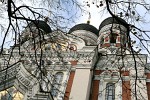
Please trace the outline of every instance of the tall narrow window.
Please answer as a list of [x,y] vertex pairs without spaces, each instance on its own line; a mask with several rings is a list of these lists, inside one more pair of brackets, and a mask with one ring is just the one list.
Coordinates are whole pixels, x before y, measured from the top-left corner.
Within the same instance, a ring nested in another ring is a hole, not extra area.
[[104,43],[104,37],[102,37],[100,43],[102,46]]
[[116,41],[118,34],[115,33],[111,33],[110,36],[110,43],[116,43]]
[[56,72],[54,79],[51,90],[52,95],[55,97],[58,95],[59,91],[63,78],[63,73],[62,72],[58,72],[57,74]]
[[113,83],[107,83],[106,86],[106,98],[105,96],[106,99],[104,100],[115,100],[115,84]]

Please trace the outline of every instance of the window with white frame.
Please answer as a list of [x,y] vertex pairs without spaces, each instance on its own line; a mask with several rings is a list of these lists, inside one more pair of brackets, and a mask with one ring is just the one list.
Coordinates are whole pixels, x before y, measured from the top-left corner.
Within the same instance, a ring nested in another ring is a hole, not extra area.
[[55,97],[57,96],[60,90],[59,91],[63,78],[63,73],[61,72],[57,72],[54,77],[54,78],[51,90],[51,94]]
[[115,100],[115,84],[113,83],[108,83],[107,82],[106,87],[105,100]]

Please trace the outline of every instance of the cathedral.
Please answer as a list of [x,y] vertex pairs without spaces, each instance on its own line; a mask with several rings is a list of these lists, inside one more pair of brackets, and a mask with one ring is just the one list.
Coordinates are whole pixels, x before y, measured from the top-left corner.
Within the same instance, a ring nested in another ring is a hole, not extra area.
[[0,56],[0,100],[150,100],[150,70],[149,72],[150,65],[147,61],[147,54],[141,54],[133,50],[132,47],[133,46],[128,36],[129,32],[128,28],[126,25],[126,21],[120,18],[107,17],[101,24],[98,29],[88,23],[78,24],[71,28],[68,33],[64,33],[63,31],[59,30],[52,30],[50,26],[46,22],[41,20],[37,20],[29,23],[20,36],[17,43],[16,43],[8,49],[4,49],[2,54]]

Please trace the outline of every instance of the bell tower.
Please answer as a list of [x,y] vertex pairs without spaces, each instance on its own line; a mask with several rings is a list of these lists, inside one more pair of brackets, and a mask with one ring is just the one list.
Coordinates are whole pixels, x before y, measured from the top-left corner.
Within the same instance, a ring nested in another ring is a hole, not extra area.
[[[116,50],[120,48],[124,49],[128,48],[127,37],[126,32],[127,34],[127,28],[114,18],[112,17],[110,17],[106,19],[100,24],[99,29],[99,36],[97,44],[98,44],[98,51],[101,53],[103,53],[107,51],[107,53],[113,53],[115,49]],[[118,19],[124,22],[125,23],[126,23],[123,19],[119,18]]]
[[[98,50],[98,55],[96,61],[97,61],[94,66],[93,75],[94,79],[93,77],[91,88],[91,96],[90,100],[135,100],[136,98],[140,100],[140,97],[136,97],[135,94],[140,95],[140,94],[144,95],[144,100],[148,100],[147,89],[148,88],[143,89],[136,87],[142,85],[146,86],[147,84],[145,74],[145,67],[144,65],[146,64],[147,58],[145,54],[137,54],[135,51],[131,52],[131,49],[128,40],[129,40],[127,36],[128,32],[127,22],[124,20],[120,18],[108,17],[110,18],[107,18],[100,24],[99,29],[99,35],[97,40]],[[139,80],[143,80],[141,81],[139,82]],[[137,83],[134,82],[138,81]],[[135,78],[138,77],[138,79]]]

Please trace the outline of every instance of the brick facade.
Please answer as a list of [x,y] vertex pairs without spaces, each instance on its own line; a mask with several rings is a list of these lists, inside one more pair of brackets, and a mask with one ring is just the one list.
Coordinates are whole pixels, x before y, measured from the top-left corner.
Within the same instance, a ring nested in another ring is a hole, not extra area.
[[129,71],[121,71],[121,74],[124,76],[129,76]]
[[[149,100],[150,100],[150,82],[146,82],[147,89],[148,99]],[[146,74],[147,79],[150,79],[150,73],[146,73],[145,76]]]
[[130,81],[123,81],[122,84],[122,100],[131,100],[131,94]]
[[102,70],[95,70],[94,73],[94,75],[99,75],[104,71]]
[[146,73],[145,76],[146,74],[147,79],[150,79],[150,73]]
[[99,80],[94,80],[92,84],[92,91],[90,99],[91,98],[90,100],[98,100],[99,87]]
[[65,94],[64,100],[69,100],[69,98],[70,94],[73,81],[75,73],[75,72],[72,71],[70,74],[67,86]]
[[150,100],[150,82],[146,82],[147,89],[148,99],[149,100]]

